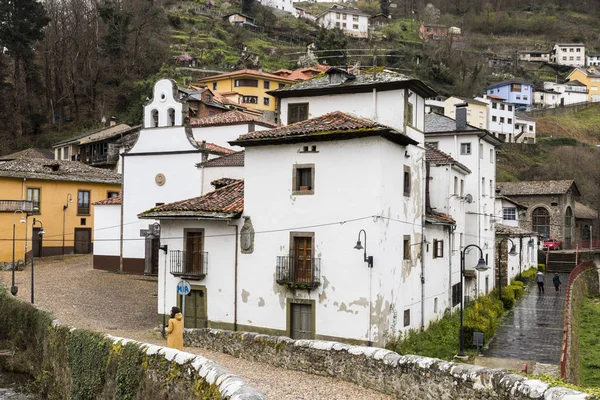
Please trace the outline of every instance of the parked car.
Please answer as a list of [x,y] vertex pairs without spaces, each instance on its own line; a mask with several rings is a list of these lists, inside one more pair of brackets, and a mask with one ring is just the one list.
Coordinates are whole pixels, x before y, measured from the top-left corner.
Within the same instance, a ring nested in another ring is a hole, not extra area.
[[544,240],[543,245],[543,249],[546,250],[546,249],[553,250],[560,250],[561,244],[561,242],[553,238],[549,238],[549,239]]

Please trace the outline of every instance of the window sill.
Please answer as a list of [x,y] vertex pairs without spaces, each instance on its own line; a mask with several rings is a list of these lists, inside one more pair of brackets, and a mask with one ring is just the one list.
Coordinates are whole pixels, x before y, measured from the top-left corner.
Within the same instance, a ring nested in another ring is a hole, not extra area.
[[76,216],[91,216],[91,214],[87,213],[89,214],[81,214],[77,213]]
[[299,191],[297,190],[293,190],[292,193],[292,195],[296,196],[309,195],[314,195],[314,190],[303,190]]

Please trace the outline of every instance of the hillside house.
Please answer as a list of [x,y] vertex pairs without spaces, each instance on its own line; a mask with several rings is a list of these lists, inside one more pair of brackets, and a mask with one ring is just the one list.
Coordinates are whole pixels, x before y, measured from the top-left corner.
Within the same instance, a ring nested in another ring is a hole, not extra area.
[[294,1],[292,0],[258,0],[259,3],[266,7],[270,7],[273,8],[293,14],[295,14]]
[[488,129],[488,104],[479,100],[471,99],[456,96],[452,96],[444,101],[444,115],[455,120],[456,114],[456,104],[465,103],[467,104],[466,108],[467,112],[467,123],[480,129]]
[[576,67],[584,67],[586,62],[585,51],[585,44],[581,43],[558,43],[553,46],[551,54],[551,62],[560,65],[564,65]]
[[523,229],[536,232],[542,239],[555,238],[563,243],[564,248],[571,248],[575,239],[575,204],[580,196],[580,192],[573,180],[559,180],[557,181],[540,181],[502,182],[497,184],[498,194],[514,200],[527,207],[526,216],[521,220]]
[[516,106],[505,101],[505,99],[499,96],[489,95],[482,96],[475,99],[487,104],[488,110],[488,120],[487,129],[498,138],[502,141],[511,143],[515,142]]
[[547,62],[545,63],[551,62],[551,51],[531,50],[527,50],[523,51],[518,51],[518,61],[535,62]]
[[516,112],[515,116],[514,135],[512,139],[512,142],[516,143],[535,144],[536,140],[536,123],[535,118],[531,117],[524,113],[520,112]]
[[533,84],[518,80],[509,80],[491,85],[486,88],[486,92],[488,96],[495,96],[504,99],[505,102],[516,105],[522,105],[528,108],[531,106],[533,99]]
[[223,19],[228,21],[231,25],[244,28],[256,28],[255,22],[254,18],[251,17],[244,14],[238,13],[233,13],[222,16]]
[[[494,222],[496,162],[496,149],[502,142],[487,131],[470,126],[466,122],[466,108],[459,105],[456,110],[457,120],[437,114],[427,114],[425,120],[425,139],[427,143],[449,155],[473,172],[462,182],[454,182],[455,187],[460,186],[453,191],[460,194],[461,201],[465,202],[465,230],[464,237],[460,238],[460,247],[468,243],[476,244],[481,248],[486,262],[491,268],[491,274],[481,274],[482,282],[476,283],[474,279],[467,282],[465,289],[470,288],[472,295],[478,286],[481,291],[488,293],[494,286],[493,277],[495,273],[494,260],[494,247],[495,239]],[[473,251],[465,257],[467,265],[476,265],[479,255]]]
[[321,26],[327,29],[340,28],[346,35],[361,38],[367,38],[369,35],[369,21],[370,15],[362,12],[355,8],[338,5],[334,5],[317,17],[317,23]]
[[462,32],[460,28],[456,27],[448,27],[444,25],[434,24],[429,24],[421,23],[419,27],[418,33],[420,38],[426,42],[431,41],[438,41],[450,36],[453,41],[460,40],[462,39]]
[[372,30],[380,30],[385,26],[389,24],[391,16],[381,13],[380,13],[370,16],[369,21],[369,25]]
[[207,88],[202,88],[198,90],[182,88],[180,86],[179,93],[180,99],[184,100],[188,105],[188,118],[190,119],[201,118],[215,115],[230,111],[228,108],[216,100],[214,94]]
[[600,66],[600,53],[588,53],[586,56],[586,66]]
[[297,18],[303,18],[313,22],[317,22],[317,16],[316,16],[309,12],[305,9],[297,6],[294,6],[294,16]]
[[588,91],[588,101],[595,102],[600,102],[600,71],[594,67],[589,67],[587,68],[575,68],[567,77],[568,82],[577,81],[583,84],[587,87]]
[[585,84],[575,80],[563,83],[547,82],[543,82],[543,88],[534,88],[534,106],[541,108],[551,108],[573,104],[584,103],[588,101],[588,90]]

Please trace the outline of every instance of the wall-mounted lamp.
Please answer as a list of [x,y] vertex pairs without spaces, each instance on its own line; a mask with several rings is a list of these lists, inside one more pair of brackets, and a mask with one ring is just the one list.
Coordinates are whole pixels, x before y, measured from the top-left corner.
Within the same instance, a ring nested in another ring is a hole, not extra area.
[[[364,249],[364,262],[368,263],[368,268],[373,268],[373,256],[367,256],[367,252],[366,248],[367,242],[367,238],[366,231],[362,228],[359,232],[356,246],[354,246],[354,249],[360,250]],[[365,246],[363,247],[360,240],[360,236],[361,232],[364,233]]]
[[66,210],[68,207],[71,202],[72,204],[72,196],[69,192],[69,194],[67,194],[67,201],[65,205],[63,205],[63,210]]
[[410,155],[406,149],[405,151],[405,155],[404,153],[405,157],[406,158],[410,158]]

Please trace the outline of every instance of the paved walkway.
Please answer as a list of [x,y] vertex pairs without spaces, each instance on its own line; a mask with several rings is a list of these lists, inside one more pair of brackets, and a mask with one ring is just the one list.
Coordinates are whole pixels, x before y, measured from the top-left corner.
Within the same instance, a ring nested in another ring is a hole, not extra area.
[[484,353],[486,357],[508,358],[527,361],[531,360],[545,364],[556,364],[560,363],[564,321],[564,312],[566,285],[568,281],[568,274],[559,274],[563,290],[556,294],[552,281],[553,274],[545,274],[544,294],[538,293],[537,283],[530,284],[529,290],[508,314]]
[[[90,329],[143,342],[166,345],[166,341],[153,331],[156,326],[157,294],[156,278],[133,275],[118,274],[92,269],[91,256],[77,256],[50,257],[35,261],[35,302],[37,306],[50,312],[62,322],[75,327]],[[349,399],[392,400],[390,396],[337,379],[278,368],[267,364],[240,359],[232,356],[200,348],[185,347],[185,351],[209,358],[242,378],[252,386],[266,394],[269,399],[286,400],[344,400]],[[16,271],[15,282],[19,289],[17,297],[30,302],[31,268],[27,267],[24,271]],[[10,286],[11,271],[0,271],[0,278]]]

